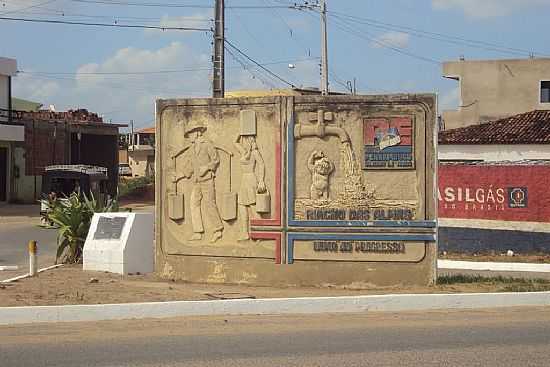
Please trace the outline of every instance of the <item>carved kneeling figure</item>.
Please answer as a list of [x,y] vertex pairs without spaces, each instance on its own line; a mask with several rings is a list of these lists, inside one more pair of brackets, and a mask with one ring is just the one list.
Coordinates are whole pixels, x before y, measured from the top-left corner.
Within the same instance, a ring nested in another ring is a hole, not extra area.
[[334,165],[326,156],[324,152],[320,151],[313,151],[310,155],[307,166],[312,175],[312,183],[310,189],[310,198],[315,200],[323,198],[324,199],[328,199],[329,193],[329,177],[334,169]]

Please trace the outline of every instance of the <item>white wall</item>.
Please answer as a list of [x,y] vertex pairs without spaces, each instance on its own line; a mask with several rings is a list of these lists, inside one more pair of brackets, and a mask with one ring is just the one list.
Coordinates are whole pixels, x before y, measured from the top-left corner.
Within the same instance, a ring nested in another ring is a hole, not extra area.
[[[8,109],[9,105],[9,86],[8,77],[3,75],[0,75],[0,109]],[[1,118],[0,121],[6,120],[5,118]]]
[[[19,168],[19,177],[15,179],[15,183],[12,190],[14,195],[13,199],[15,199],[21,202],[30,203],[34,203],[35,177],[25,175],[26,164],[25,155],[25,149],[22,147],[16,147],[13,151],[14,165]],[[40,197],[42,181],[42,176],[36,176],[36,187],[37,199],[41,198]]]
[[155,152],[153,149],[148,149],[146,150],[135,150],[133,151],[129,150],[128,155],[128,162],[132,171],[132,177],[141,177],[146,176],[147,164],[147,156],[154,156]]
[[4,58],[0,57],[0,109],[8,109],[9,105],[9,76],[15,76],[17,71],[17,65],[16,60],[12,59]]
[[25,129],[24,126],[9,125],[1,124],[0,125],[0,141],[17,141],[21,142],[24,141],[24,133]]
[[462,145],[438,144],[438,160],[479,160],[491,162],[498,161],[544,160],[550,160],[550,144],[546,145],[529,144],[529,145],[520,144],[516,145]]

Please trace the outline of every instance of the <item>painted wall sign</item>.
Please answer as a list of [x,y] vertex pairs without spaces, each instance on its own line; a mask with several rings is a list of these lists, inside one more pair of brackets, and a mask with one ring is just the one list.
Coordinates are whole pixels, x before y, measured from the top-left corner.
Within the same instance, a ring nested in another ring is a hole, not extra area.
[[399,116],[395,117],[368,118],[363,121],[363,133],[365,152],[363,163],[363,169],[414,169],[415,165],[414,152],[414,129],[413,118],[409,116]]
[[508,193],[508,202],[510,208],[527,208],[528,202],[528,187],[511,187],[507,189]]
[[548,189],[548,177],[550,177],[550,166],[504,165],[493,166],[483,165],[476,166],[470,165],[440,165],[438,173],[439,179],[438,199],[439,205],[439,218],[503,220],[512,221],[550,222],[550,193]]

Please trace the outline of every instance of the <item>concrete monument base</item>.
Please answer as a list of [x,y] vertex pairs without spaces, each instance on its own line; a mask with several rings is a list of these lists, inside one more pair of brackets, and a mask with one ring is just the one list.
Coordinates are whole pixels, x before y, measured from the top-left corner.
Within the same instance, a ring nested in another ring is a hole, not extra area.
[[146,213],[96,213],[93,217],[83,251],[83,270],[106,271],[119,274],[140,273],[144,274],[153,272],[154,256],[153,215]]

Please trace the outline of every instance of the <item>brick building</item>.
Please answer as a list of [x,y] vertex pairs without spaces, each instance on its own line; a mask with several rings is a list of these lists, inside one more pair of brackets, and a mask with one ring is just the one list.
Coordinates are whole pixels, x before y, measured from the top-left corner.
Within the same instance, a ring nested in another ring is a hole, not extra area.
[[14,146],[11,162],[13,169],[13,177],[10,192],[10,201],[21,202],[32,202],[40,198],[41,188],[41,177],[46,166],[56,164],[84,164],[102,166],[108,169],[110,193],[115,195],[118,183],[118,129],[126,125],[104,123],[101,117],[86,110],[69,111],[65,112],[52,112],[48,111],[28,112],[12,111],[13,120],[24,126],[24,142],[19,143]]

